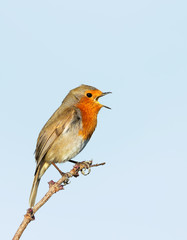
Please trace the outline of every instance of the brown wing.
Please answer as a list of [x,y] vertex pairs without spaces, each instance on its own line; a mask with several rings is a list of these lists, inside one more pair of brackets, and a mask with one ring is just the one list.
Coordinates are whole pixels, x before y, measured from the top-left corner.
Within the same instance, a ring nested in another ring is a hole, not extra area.
[[72,123],[79,119],[80,121],[80,113],[74,108],[69,108],[65,110],[61,110],[61,108],[59,108],[52,116],[45,125],[41,131],[38,138],[36,148],[35,154],[35,158],[37,162],[37,166],[38,166],[50,148],[54,142],[58,137],[60,135],[64,132],[68,131],[68,130]]

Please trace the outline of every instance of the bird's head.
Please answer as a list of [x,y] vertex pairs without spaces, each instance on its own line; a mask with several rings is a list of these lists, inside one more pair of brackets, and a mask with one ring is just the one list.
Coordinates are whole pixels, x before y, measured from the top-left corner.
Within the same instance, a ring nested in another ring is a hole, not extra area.
[[86,107],[94,109],[97,111],[98,111],[103,107],[110,109],[112,109],[111,108],[102,104],[98,101],[100,97],[102,97],[112,92],[103,92],[94,87],[87,85],[82,85],[72,90],[71,90],[64,100],[63,103],[65,103],[69,105],[71,104],[72,105],[78,106],[83,105]]

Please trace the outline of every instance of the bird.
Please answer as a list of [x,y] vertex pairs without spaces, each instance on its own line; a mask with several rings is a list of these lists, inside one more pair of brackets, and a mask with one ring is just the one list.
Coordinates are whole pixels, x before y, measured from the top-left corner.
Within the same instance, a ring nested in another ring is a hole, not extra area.
[[96,88],[91,86],[83,84],[71,90],[67,95],[62,102],[60,106],[53,114],[46,123],[40,132],[37,140],[35,153],[36,167],[35,173],[30,195],[29,202],[30,207],[34,206],[36,199],[38,188],[41,178],[45,172],[53,163],[54,167],[56,163],[63,163],[68,161],[72,161],[72,157],[73,158],[82,151],[90,139],[97,125],[97,116],[101,108],[104,107],[110,109],[111,108],[99,103],[98,99],[112,92],[103,92]]

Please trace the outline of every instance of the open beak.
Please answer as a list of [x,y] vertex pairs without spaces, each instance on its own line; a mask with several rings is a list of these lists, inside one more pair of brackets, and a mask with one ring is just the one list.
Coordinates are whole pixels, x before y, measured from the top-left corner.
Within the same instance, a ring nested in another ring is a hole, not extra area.
[[[111,94],[113,92],[103,92],[97,99],[98,101],[99,98],[104,96],[108,94]],[[110,107],[103,105],[102,106],[108,109],[112,109]]]

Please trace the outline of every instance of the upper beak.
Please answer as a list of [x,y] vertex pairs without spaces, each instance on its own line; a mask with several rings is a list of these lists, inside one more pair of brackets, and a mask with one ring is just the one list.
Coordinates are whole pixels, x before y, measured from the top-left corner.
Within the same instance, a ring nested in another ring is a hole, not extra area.
[[108,94],[111,94],[113,92],[103,92],[100,97],[104,96]]
[[[97,99],[111,93],[113,92],[103,92]],[[103,105],[102,106],[108,109],[112,109],[110,107]]]

